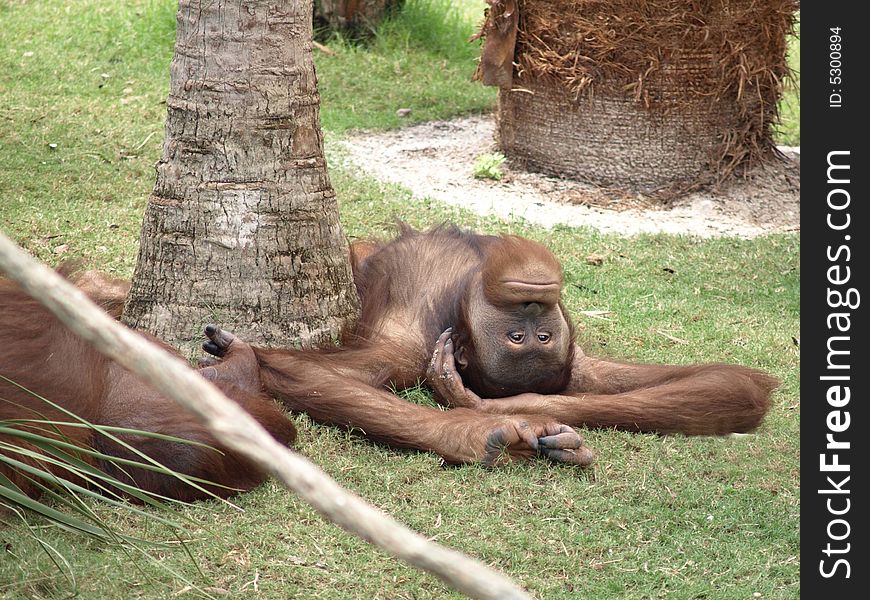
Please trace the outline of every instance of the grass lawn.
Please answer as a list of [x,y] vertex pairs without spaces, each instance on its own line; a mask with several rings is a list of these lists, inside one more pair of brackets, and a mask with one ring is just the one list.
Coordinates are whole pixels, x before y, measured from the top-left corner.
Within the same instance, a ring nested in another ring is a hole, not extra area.
[[[341,166],[334,143],[351,128],[392,128],[408,122],[492,110],[495,92],[470,82],[477,46],[464,44],[474,27],[473,10],[445,11],[443,1],[408,0],[408,10],[367,48],[331,41],[335,56],[316,54],[332,180],[341,202],[342,220],[349,236],[385,235],[396,217],[422,227],[450,220],[484,231],[517,233],[546,242],[565,264],[568,309],[611,311],[607,321],[578,315],[579,334],[595,352],[636,360],[677,362],[731,361],[767,370],[784,380],[769,416],[756,435],[718,439],[585,431],[599,458],[593,467],[580,470],[539,461],[490,470],[475,466],[442,469],[435,455],[391,450],[340,430],[313,424],[304,416],[293,417],[301,432],[298,448],[344,485],[423,534],[502,570],[540,598],[740,598],[787,599],[799,597],[799,360],[800,242],[798,234],[711,240],[661,235],[627,238],[565,227],[552,230],[488,219],[426,201],[415,201],[401,188],[379,184]],[[173,50],[176,0],[41,0],[6,0],[0,8],[0,228],[49,264],[76,257],[107,272],[130,276],[136,256],[139,226],[161,149],[169,64]],[[0,598],[143,598],[166,597],[433,598],[456,597],[435,579],[405,566],[326,522],[295,497],[271,482],[235,500],[242,511],[207,501],[177,511],[186,520],[187,535],[180,541],[152,522],[96,505],[92,507],[117,530],[165,543],[157,547],[106,546],[34,520],[28,524],[0,511]],[[797,89],[786,98],[782,143],[800,144]],[[606,258],[601,266],[589,266],[584,258],[593,252]],[[413,108],[408,120],[394,116],[397,108]]]

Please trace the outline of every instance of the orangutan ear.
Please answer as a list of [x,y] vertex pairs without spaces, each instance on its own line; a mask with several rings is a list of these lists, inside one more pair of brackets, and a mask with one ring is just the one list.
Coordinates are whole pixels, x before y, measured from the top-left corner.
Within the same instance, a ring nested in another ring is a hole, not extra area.
[[456,364],[459,369],[464,369],[468,367],[468,362],[465,349],[463,346],[459,346],[454,352],[454,359]]

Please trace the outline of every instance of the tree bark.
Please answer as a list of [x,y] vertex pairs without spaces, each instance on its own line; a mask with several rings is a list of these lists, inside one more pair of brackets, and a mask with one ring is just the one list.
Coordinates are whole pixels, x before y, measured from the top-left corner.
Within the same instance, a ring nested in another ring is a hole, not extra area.
[[203,323],[215,321],[244,339],[264,345],[314,344],[334,339],[347,320],[355,317],[357,301],[348,260],[347,242],[339,222],[336,199],[327,174],[319,116],[319,99],[312,56],[312,3],[302,0],[268,1],[180,0],[162,159],[157,163],[157,179],[144,216],[138,261],[123,321],[179,346],[199,337]]

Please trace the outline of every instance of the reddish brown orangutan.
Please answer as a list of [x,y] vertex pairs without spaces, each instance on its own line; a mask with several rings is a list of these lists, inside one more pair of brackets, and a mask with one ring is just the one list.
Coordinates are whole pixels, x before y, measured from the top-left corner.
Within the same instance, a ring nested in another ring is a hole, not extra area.
[[[572,426],[614,427],[636,431],[713,435],[753,430],[763,420],[776,381],[762,372],[735,365],[714,364],[686,366],[638,365],[591,358],[576,345],[571,323],[561,302],[562,274],[558,260],[541,244],[511,236],[494,238],[444,226],[425,233],[404,228],[398,238],[386,243],[366,242],[353,244],[351,260],[361,303],[361,317],[344,336],[342,347],[308,350],[253,348],[210,325],[204,349],[224,360],[200,371],[253,414],[276,438],[289,444],[296,432],[262,390],[320,422],[351,427],[392,446],[434,451],[450,463],[481,462],[488,464],[538,455],[573,464],[588,464],[593,458]],[[10,282],[0,282],[0,374],[94,423],[154,431],[220,447],[194,418],[86,345]],[[233,453],[145,438],[127,438],[128,442],[173,469],[232,488],[250,489],[264,477]],[[0,378],[0,420],[39,418],[63,422],[70,418]],[[137,469],[118,474],[109,464],[100,466],[151,491],[184,500],[204,495],[174,479]],[[87,273],[76,284],[113,314],[118,315],[127,285]],[[86,429],[59,427],[61,433],[81,445],[128,458],[129,451]],[[408,402],[388,391],[414,386],[425,379],[447,411]],[[0,474],[11,478],[28,493],[37,494],[37,487],[5,466],[0,455]],[[228,489],[217,487],[215,493],[229,495]]]
[[[558,461],[587,465],[593,457],[571,426],[613,427],[635,431],[712,435],[750,431],[760,424],[777,381],[760,371],[734,365],[716,364],[685,366],[645,365],[606,361],[587,356],[575,343],[571,322],[560,299],[563,281],[560,263],[539,243],[512,236],[492,237],[444,227],[423,233],[404,227],[399,237],[387,243],[362,242],[353,245],[351,258],[362,314],[337,349],[302,350],[254,348],[266,392],[318,421],[362,430],[367,436],[393,446],[433,451],[451,463],[483,461],[487,463],[539,454]],[[401,389],[415,385],[426,379],[447,411],[406,402],[388,391],[388,387]]]
[[[64,440],[113,456],[141,461],[131,450],[88,428],[32,422],[37,420],[69,423],[75,419],[37,397],[45,398],[93,424],[143,430],[191,440],[211,446],[191,445],[140,436],[118,435],[120,439],[173,470],[218,484],[204,487],[220,497],[257,486],[266,476],[238,455],[223,448],[191,414],[91,348],[13,283],[0,279],[0,421],[18,419],[20,429]],[[226,357],[219,364],[201,369],[202,375],[215,383],[224,393],[244,407],[278,440],[289,445],[295,438],[295,428],[271,398],[262,393],[255,356],[249,346],[212,326],[207,329],[209,351]],[[83,454],[79,456],[125,483],[133,483],[146,491],[187,501],[204,497],[208,494],[178,479],[141,468],[124,467],[123,471],[112,464]],[[64,469],[11,450],[5,443],[21,445],[21,441],[0,433],[0,476],[6,476],[27,494],[37,496],[40,490],[34,481],[5,461],[11,459],[48,469],[62,478],[70,475]],[[75,281],[92,299],[117,318],[130,285],[87,272]]]

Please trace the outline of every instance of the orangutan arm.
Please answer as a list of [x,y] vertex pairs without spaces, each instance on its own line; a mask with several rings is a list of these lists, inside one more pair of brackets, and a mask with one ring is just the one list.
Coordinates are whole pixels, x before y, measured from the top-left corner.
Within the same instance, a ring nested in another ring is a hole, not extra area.
[[449,334],[438,339],[427,376],[438,398],[447,405],[468,407],[489,414],[540,414],[571,426],[610,427],[634,431],[648,431],[694,435],[719,435],[753,430],[759,425],[769,407],[769,395],[779,382],[760,371],[739,366],[723,364],[705,364],[685,366],[637,364],[606,361],[586,356],[577,348],[571,383],[561,394],[545,395],[530,393],[499,399],[481,399],[463,385],[455,367]]
[[360,431],[367,437],[397,447],[433,451],[450,463],[481,462],[492,465],[513,458],[527,458],[536,455],[541,445],[548,449],[543,454],[554,460],[583,464],[591,463],[592,455],[582,444],[582,438],[570,428],[550,418],[534,415],[511,416],[487,415],[468,409],[445,411],[408,402],[383,389],[371,386],[371,373],[375,370],[367,364],[383,364],[381,357],[367,355],[366,351],[350,350],[324,354],[313,351],[278,350],[256,348],[261,377],[267,392],[281,400],[292,410],[304,412],[317,422],[336,425]]

